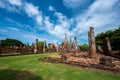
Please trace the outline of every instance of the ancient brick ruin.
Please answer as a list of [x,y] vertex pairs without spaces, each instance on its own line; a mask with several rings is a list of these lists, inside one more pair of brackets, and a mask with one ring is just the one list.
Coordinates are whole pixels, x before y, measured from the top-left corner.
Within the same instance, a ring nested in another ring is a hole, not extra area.
[[28,45],[22,45],[19,47],[15,46],[11,46],[1,47],[1,40],[0,43],[0,54],[3,53],[1,54],[11,53],[28,54],[46,53],[49,52],[47,53],[53,52],[57,52],[61,54],[57,55],[52,55],[43,59],[41,59],[39,60],[52,62],[63,63],[73,65],[85,67],[90,67],[100,69],[110,70],[112,71],[116,70],[120,72],[120,60],[119,58],[115,58],[111,47],[109,37],[105,37],[104,42],[104,43],[103,47],[98,46],[99,51],[102,53],[106,54],[107,55],[100,54],[99,55],[97,51],[96,50],[95,40],[94,33],[94,28],[92,27],[90,27],[90,30],[88,32],[88,37],[89,51],[83,52],[85,51],[81,51],[77,44],[77,37],[74,37],[72,41],[72,37],[70,37],[69,41],[67,35],[68,34],[65,34],[65,38],[64,38],[63,42],[60,43],[56,45],[52,43],[48,43],[48,45],[47,46],[47,41],[43,41],[44,45],[43,46],[39,46],[39,41],[40,40],[36,39],[33,46],[29,46],[29,43],[26,44]]
[[72,39],[71,36],[69,41],[68,42],[67,34],[65,34],[64,42],[63,42],[60,44],[59,44],[57,48],[58,52],[60,52],[64,54],[69,53],[78,53],[79,52],[78,48],[79,50],[77,43],[77,37],[74,37],[74,41],[72,43]]
[[110,42],[109,37],[105,37],[104,40],[104,49],[103,47],[104,52],[102,52],[108,55],[112,55],[112,50]]
[[90,27],[90,32],[89,30],[88,35],[89,47],[89,55],[90,57],[94,57],[96,54],[96,48],[94,35],[94,28],[92,27]]
[[[71,36],[69,41],[68,42],[67,34],[65,34],[64,42],[60,43],[62,44],[57,44],[56,51],[60,52],[60,54],[58,55],[52,55],[48,57],[40,59],[40,60],[45,61],[53,62],[57,63],[61,63],[77,66],[85,67],[89,67],[98,69],[107,70],[120,73],[120,60],[113,57],[105,56],[107,55],[98,54],[96,50],[95,40],[94,35],[94,28],[92,27],[90,27],[90,30],[88,32],[88,38],[89,48],[89,52],[85,52],[81,51],[80,50],[77,45],[77,37],[74,37],[74,41],[72,42]],[[109,37],[105,38],[105,49],[103,49],[100,47],[98,48],[102,51],[100,52],[104,52],[110,54],[111,54],[112,50],[110,44],[109,38],[107,38]]]
[[38,53],[38,39],[36,39],[34,47],[34,53]]

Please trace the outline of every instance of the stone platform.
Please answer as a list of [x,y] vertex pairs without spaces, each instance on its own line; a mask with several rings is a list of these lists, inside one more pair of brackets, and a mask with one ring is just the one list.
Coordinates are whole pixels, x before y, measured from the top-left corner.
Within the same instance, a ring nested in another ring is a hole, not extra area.
[[[87,52],[82,52],[78,54],[67,53],[69,54],[56,55],[52,55],[48,57],[42,58],[41,58],[38,60],[45,61],[56,63],[61,63],[70,65],[74,66],[78,66],[90,68],[93,68],[101,70],[108,71],[115,73],[119,73],[120,75],[120,60],[116,59],[114,59],[114,63],[112,62],[111,61],[112,57],[109,57],[109,60],[108,57],[108,56],[103,55],[99,54],[93,58],[91,58],[87,56]],[[103,60],[105,64],[106,64],[108,65],[101,64],[101,59],[104,58],[105,60],[106,61]],[[111,64],[112,63],[115,65],[111,66]]]

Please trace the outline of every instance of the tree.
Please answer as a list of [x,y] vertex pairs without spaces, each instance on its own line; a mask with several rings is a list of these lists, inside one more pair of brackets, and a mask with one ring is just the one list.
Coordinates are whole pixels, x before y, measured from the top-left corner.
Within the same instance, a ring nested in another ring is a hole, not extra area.
[[43,48],[44,44],[44,42],[40,41],[39,43],[38,41],[38,46],[42,48]]
[[105,32],[104,34],[103,32],[99,34],[95,37],[96,43],[98,45],[103,46],[103,40],[105,36]]
[[9,46],[17,46],[24,45],[21,41],[14,39],[7,38],[6,40],[1,40],[1,45],[2,47]]
[[103,46],[103,41],[106,35],[107,36],[108,36],[110,40],[111,45],[113,50],[120,50],[120,44],[119,46],[120,42],[120,25],[117,29],[113,30],[109,30],[103,33],[103,32],[99,34],[95,37],[96,41],[96,44],[101,46],[102,48]]
[[81,44],[83,45],[79,45],[79,46],[82,51],[86,51],[89,50],[89,46],[86,44]]

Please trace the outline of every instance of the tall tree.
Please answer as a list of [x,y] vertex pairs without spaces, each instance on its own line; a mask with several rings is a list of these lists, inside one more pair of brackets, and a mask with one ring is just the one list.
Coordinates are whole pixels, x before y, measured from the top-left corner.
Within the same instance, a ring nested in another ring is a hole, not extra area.
[[6,40],[1,40],[1,45],[2,47],[9,46],[17,46],[24,45],[21,41],[14,39],[7,38]]
[[96,41],[96,44],[101,46],[102,48],[103,46],[103,41],[106,35],[107,36],[108,36],[110,40],[111,45],[113,50],[120,50],[120,25],[118,28],[114,30],[110,30],[103,33],[103,32],[99,34],[95,37]]
[[38,46],[42,48],[43,48],[44,44],[43,40],[42,42],[41,40],[39,43],[38,41]]
[[86,44],[81,44],[83,45],[79,45],[79,47],[82,51],[86,51],[89,50],[89,46]]

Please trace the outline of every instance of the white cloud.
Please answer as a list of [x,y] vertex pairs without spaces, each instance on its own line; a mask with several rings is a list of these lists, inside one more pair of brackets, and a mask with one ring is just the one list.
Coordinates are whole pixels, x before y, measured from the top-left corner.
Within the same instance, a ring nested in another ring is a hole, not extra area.
[[[79,35],[79,38],[88,40],[87,39],[87,31],[88,31],[90,26],[96,27],[95,28],[95,33],[98,33],[102,31],[110,29],[116,27],[116,25],[119,25],[120,19],[119,21],[120,15],[119,17],[120,12],[117,8],[116,10],[116,2],[117,4],[119,0],[95,0],[93,4],[91,4],[87,10],[83,13],[81,13],[78,15],[70,19],[66,16],[60,12],[57,12],[54,7],[50,6],[48,7],[49,11],[53,11],[53,15],[57,17],[57,20],[51,20],[50,17],[42,14],[42,11],[39,10],[39,7],[35,6],[34,4],[25,2],[21,2],[21,0],[9,0],[9,3],[11,4],[6,4],[6,6],[4,2],[0,1],[0,8],[5,8],[9,10],[10,11],[14,11],[16,10],[16,6],[21,7],[27,15],[29,17],[35,20],[37,25],[39,26],[43,25],[45,29],[43,30],[47,31],[51,36],[51,34],[57,37],[58,38],[64,38],[65,33],[67,33],[69,37],[70,36]],[[64,1],[64,5],[70,8],[74,8],[78,7],[86,2],[86,0],[62,0]],[[28,40],[28,39],[33,38],[40,38],[36,36],[31,34],[28,38],[26,37],[30,34],[28,33],[26,34],[29,34],[23,37]],[[74,26],[72,30],[70,30],[71,26]],[[16,30],[17,32],[17,29],[13,29],[13,28],[10,30]],[[31,28],[31,32],[33,30],[35,29]],[[23,7],[20,6],[23,5]],[[24,27],[27,28],[27,26]],[[19,25],[22,26],[24,25]],[[12,34],[14,34],[13,32]],[[105,29],[106,28],[108,29]]]
[[66,32],[68,35],[68,36],[72,36],[73,34],[69,29],[72,23],[72,19],[68,19],[66,16],[59,12],[56,12],[55,10],[54,15],[55,16],[58,18],[56,23],[53,23],[51,22],[49,17],[45,17],[44,23],[46,27],[46,29],[48,32],[49,33],[56,36],[60,39],[63,39]]
[[0,8],[2,8],[8,10],[10,12],[16,12],[14,13],[19,12],[19,8],[16,8],[16,7],[9,4],[8,5],[6,1],[0,1]]
[[68,20],[66,16],[59,12],[55,12],[55,14],[58,18],[58,24],[59,24],[64,28],[69,28],[70,26],[70,22],[69,18]]
[[[115,8],[114,7],[119,0],[114,0],[108,1],[110,0],[103,0],[105,1],[101,0],[98,0],[94,2],[89,8],[89,13],[95,12],[93,13],[97,12],[95,13],[102,13],[100,12],[104,13],[102,12],[106,13],[109,13],[111,10],[111,8]],[[113,11],[114,11],[114,10],[113,9]]]
[[[84,15],[82,15],[81,14],[77,16],[77,15],[75,19],[76,19],[77,25],[76,25],[76,28],[73,30],[77,32],[79,31],[79,33],[83,33],[85,31],[87,32],[88,29],[89,29],[90,26],[92,26],[96,28],[96,31],[94,32],[98,33],[102,31],[105,31],[105,27],[107,27],[107,29],[106,30],[108,30],[110,28],[110,26],[113,27],[114,29],[113,24],[117,24],[117,25],[120,25],[118,24],[120,22],[120,20],[118,20],[118,17],[119,17],[119,13],[118,13],[119,11],[117,11],[115,10],[115,6],[118,1],[118,0],[112,0],[113,1],[105,0],[103,1],[103,0],[98,0],[93,3],[91,6],[89,7],[88,11],[86,13],[84,13]],[[97,29],[97,28],[101,28],[101,30]],[[109,26],[108,28],[107,26]],[[116,27],[115,25],[114,26]],[[101,6],[101,5],[103,5]],[[102,28],[103,28],[103,29]]]
[[56,11],[54,7],[50,6],[48,8],[49,11]]
[[63,0],[63,3],[66,7],[71,8],[76,8],[84,5],[90,1],[88,0]]
[[8,27],[9,30],[15,31],[19,31],[19,29],[14,27]]
[[5,8],[5,4],[1,1],[0,2],[0,8]]
[[22,4],[21,0],[8,0],[10,4],[18,6],[21,6]]
[[44,22],[45,25],[48,31],[51,31],[53,29],[54,25],[55,24],[51,23],[49,17],[46,16]]
[[8,30],[4,29],[0,29],[0,32],[4,32],[4,33],[8,32]]
[[68,30],[63,28],[61,25],[58,24],[54,26],[54,29],[50,30],[48,30],[50,34],[52,34],[56,36],[60,39],[63,39],[65,34],[65,33],[69,35],[67,36],[71,36],[72,35]]
[[40,15],[37,15],[36,17],[36,21],[38,25],[42,25],[42,18],[44,18]]
[[25,3],[25,7],[24,7],[26,14],[30,17],[31,17],[36,20],[36,21],[38,25],[42,25],[43,18],[42,13],[43,12],[39,11],[38,7],[33,5],[34,4],[29,3]]
[[39,8],[30,3],[26,3],[25,6],[25,8],[24,8],[26,12],[28,15],[28,16],[32,17],[30,16],[35,16],[40,14],[40,13],[38,9]]
[[24,36],[22,37],[29,39],[33,41],[36,39],[40,39],[39,40],[41,39],[37,36],[32,34],[25,34],[21,36]]

